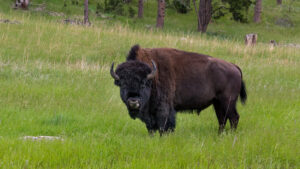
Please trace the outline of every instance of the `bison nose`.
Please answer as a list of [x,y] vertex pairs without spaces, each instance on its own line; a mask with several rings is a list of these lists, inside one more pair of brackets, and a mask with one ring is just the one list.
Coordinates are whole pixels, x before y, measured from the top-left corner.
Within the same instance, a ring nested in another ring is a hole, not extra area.
[[129,106],[134,109],[138,109],[140,105],[139,102],[139,100],[135,98],[129,98],[128,101]]

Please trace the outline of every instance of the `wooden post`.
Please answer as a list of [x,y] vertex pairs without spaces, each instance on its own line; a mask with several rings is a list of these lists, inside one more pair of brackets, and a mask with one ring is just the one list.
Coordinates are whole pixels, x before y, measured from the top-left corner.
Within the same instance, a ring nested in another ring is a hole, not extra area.
[[247,34],[245,37],[245,45],[250,46],[251,45],[255,45],[257,41],[257,34]]
[[26,9],[27,11],[29,4],[29,0],[16,0],[15,4],[15,8],[19,8]]
[[273,48],[278,45],[275,40],[271,40],[270,43],[270,50],[271,50],[275,49]]

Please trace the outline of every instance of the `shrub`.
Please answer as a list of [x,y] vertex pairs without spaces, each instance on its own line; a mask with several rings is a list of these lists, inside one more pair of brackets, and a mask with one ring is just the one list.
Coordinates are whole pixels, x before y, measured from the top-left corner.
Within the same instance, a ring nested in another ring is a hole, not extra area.
[[72,5],[79,5],[78,0],[72,0]]
[[229,3],[230,7],[229,10],[232,14],[234,20],[237,21],[244,23],[248,22],[248,20],[247,16],[248,10],[250,6],[253,2],[250,0],[224,0]]
[[123,3],[119,3],[116,7],[114,11],[113,11],[116,15],[120,15],[124,16],[124,7]]
[[96,8],[96,14],[98,14],[102,12],[104,10],[102,4],[98,2]]
[[188,12],[189,8],[190,8],[189,5],[190,0],[173,0],[173,4],[175,8],[177,11],[177,12],[181,13],[185,13],[184,14]]
[[134,7],[129,6],[128,11],[130,19],[131,18],[133,18],[135,16],[136,12],[133,8]]
[[228,12],[229,7],[229,4],[227,3],[225,3],[221,1],[214,1],[212,5],[213,9],[212,18],[214,19],[218,19],[226,15],[229,11]]
[[124,15],[124,7],[123,0],[105,0],[104,3],[104,11],[108,13],[113,13],[119,15]]

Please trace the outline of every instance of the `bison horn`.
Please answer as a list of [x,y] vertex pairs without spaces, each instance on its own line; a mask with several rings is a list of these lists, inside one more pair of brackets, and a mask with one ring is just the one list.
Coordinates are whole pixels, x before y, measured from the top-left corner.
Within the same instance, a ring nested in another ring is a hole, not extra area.
[[119,80],[120,79],[118,75],[114,72],[114,61],[111,66],[110,73],[112,77],[116,80]]
[[147,79],[153,79],[155,76],[156,70],[157,70],[155,62],[152,60],[151,60],[153,67],[152,72],[151,73],[147,75]]

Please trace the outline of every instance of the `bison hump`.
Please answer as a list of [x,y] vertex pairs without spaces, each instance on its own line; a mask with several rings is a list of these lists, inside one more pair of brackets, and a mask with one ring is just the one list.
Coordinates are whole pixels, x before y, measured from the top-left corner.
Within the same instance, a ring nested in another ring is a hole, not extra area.
[[137,56],[137,52],[140,48],[141,47],[137,44],[133,46],[132,45],[131,51],[130,49],[129,53],[127,57],[127,61],[132,60],[136,60]]

